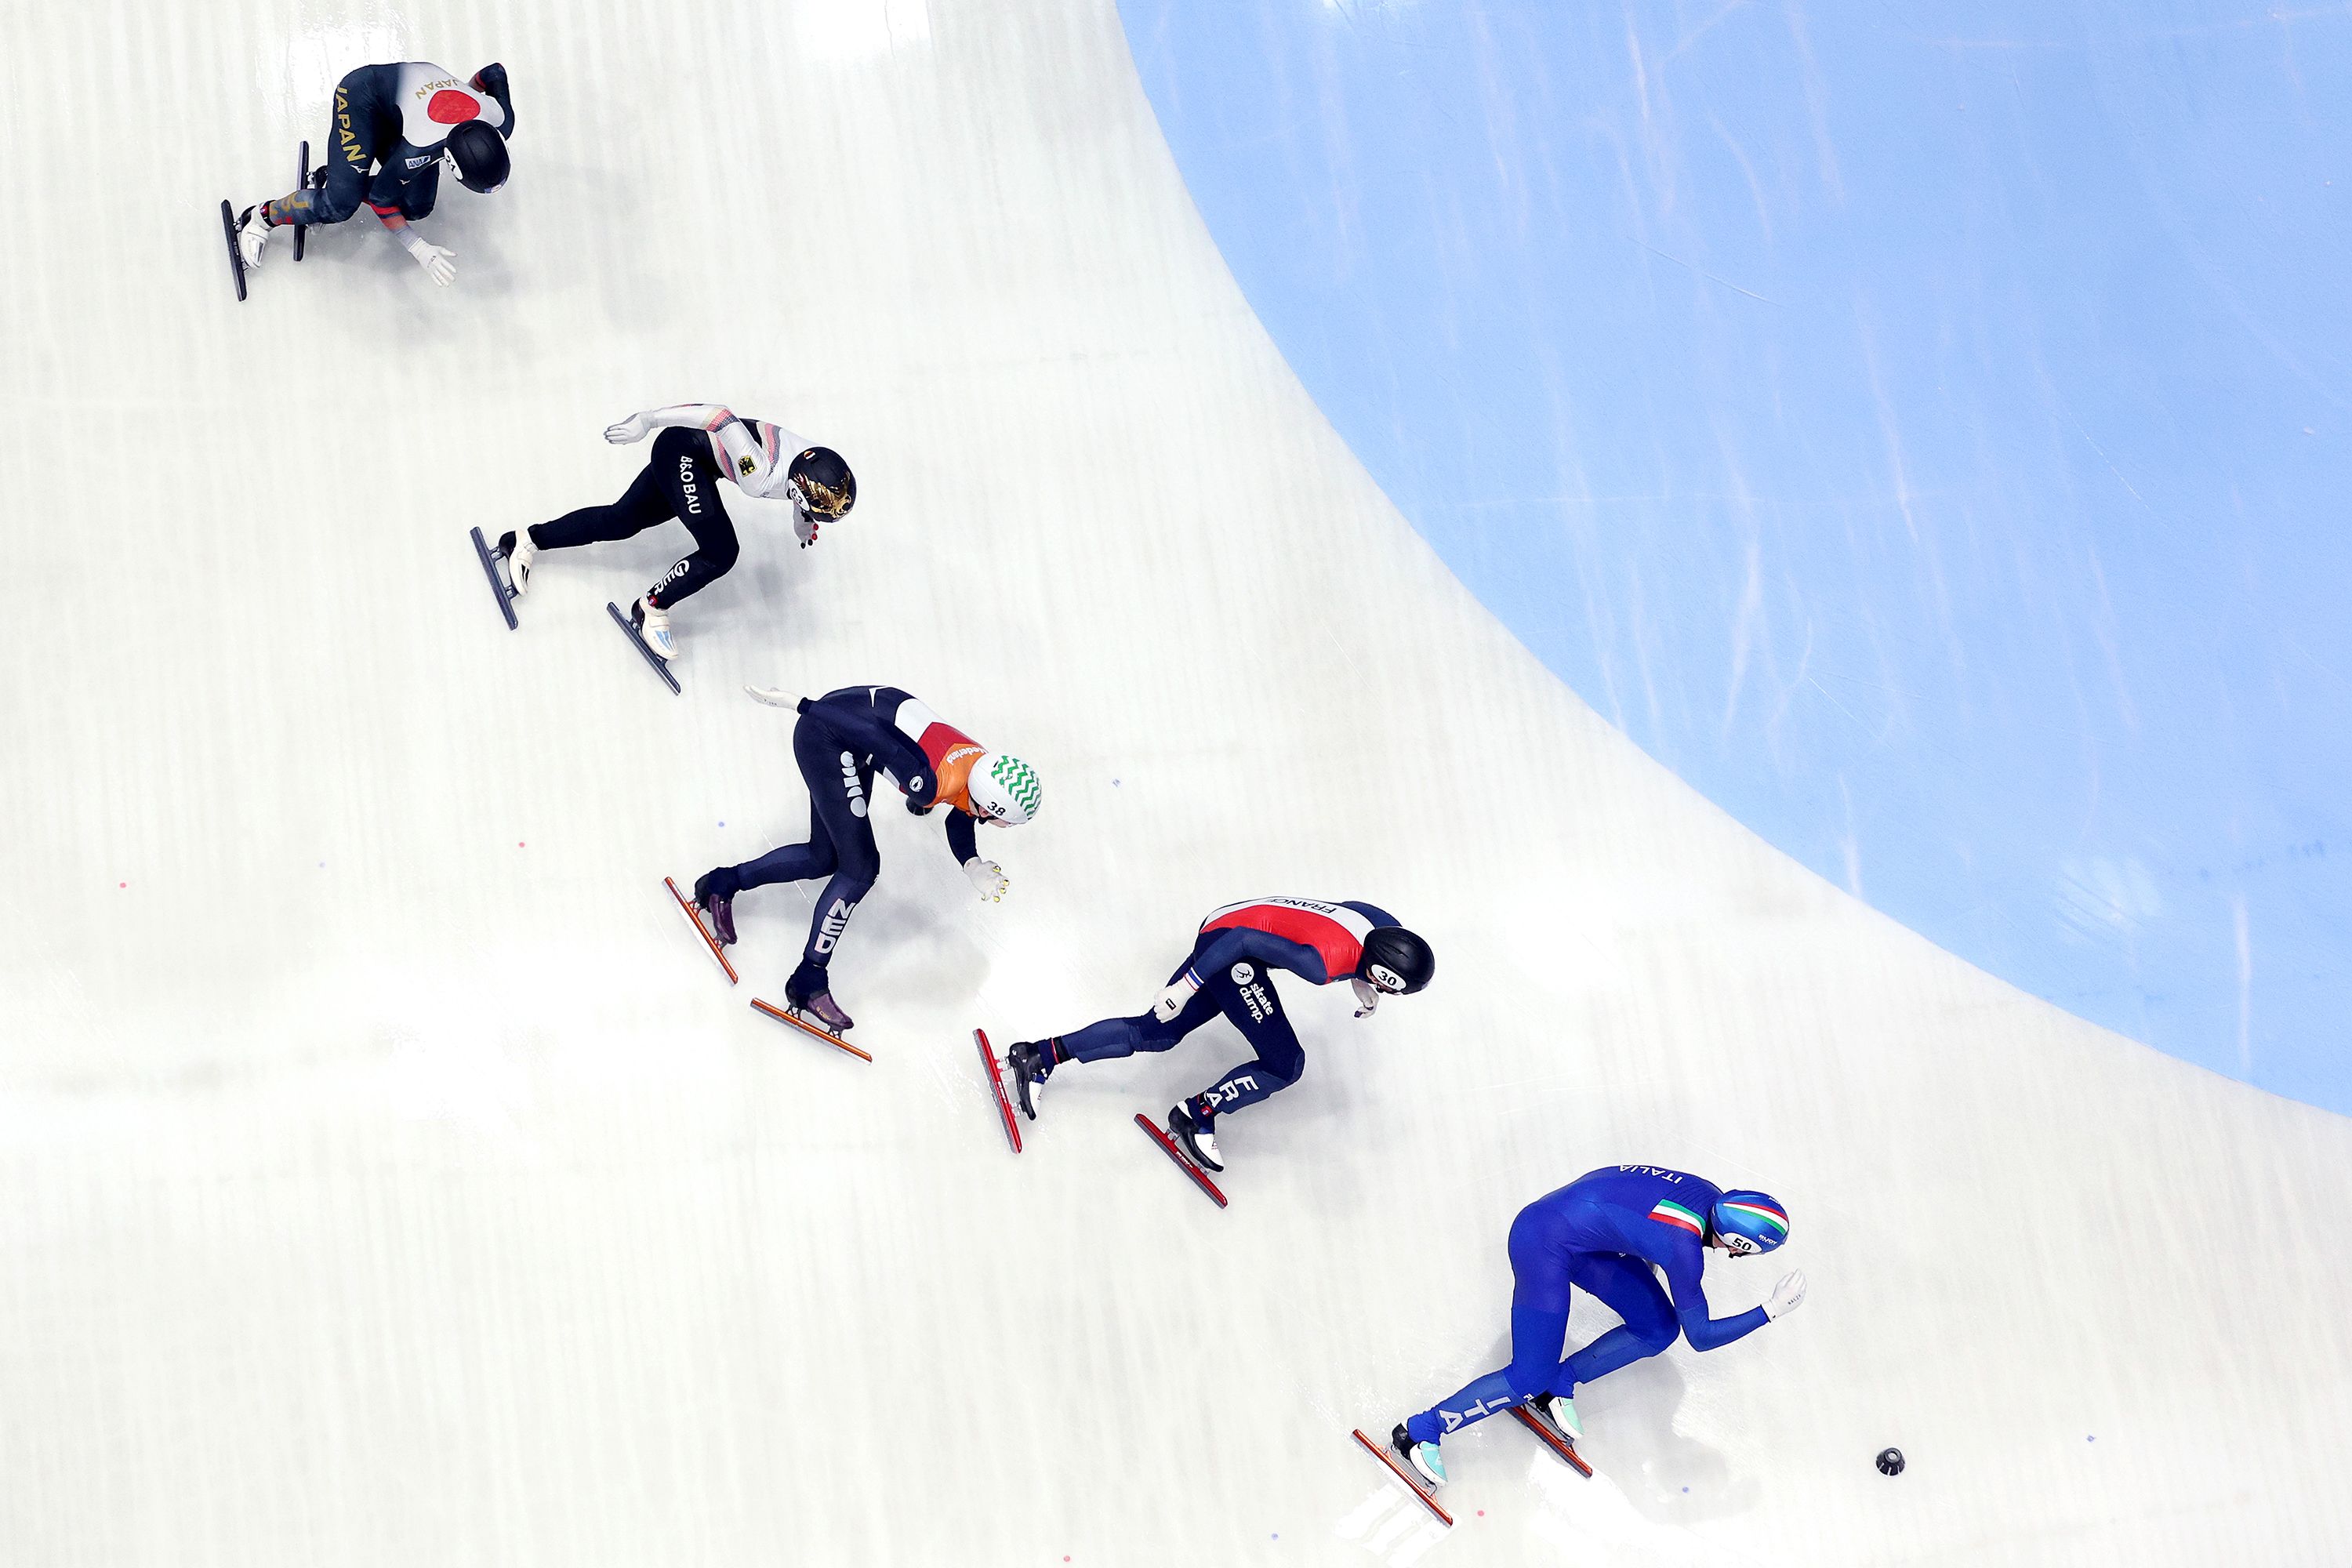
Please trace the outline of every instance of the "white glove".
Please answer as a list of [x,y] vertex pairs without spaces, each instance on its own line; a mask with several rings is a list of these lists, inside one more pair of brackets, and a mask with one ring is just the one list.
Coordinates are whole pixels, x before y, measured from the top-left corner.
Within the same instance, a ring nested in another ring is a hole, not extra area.
[[992,902],[1001,900],[1009,887],[1009,881],[999,864],[976,857],[962,863],[962,868],[982,900]]
[[627,418],[606,427],[604,437],[611,444],[632,444],[643,438],[652,426],[644,414],[634,414]]
[[793,526],[793,531],[802,549],[806,549],[816,542],[819,531],[819,523],[811,514],[796,510]]
[[1355,978],[1351,980],[1351,987],[1359,1004],[1353,1016],[1360,1019],[1371,1016],[1376,1009],[1382,993],[1361,978]]
[[446,286],[453,282],[456,271],[453,262],[454,252],[409,235],[406,247],[411,256],[437,285]]
[[1795,1309],[1804,1299],[1808,1284],[1801,1269],[1790,1272],[1778,1282],[1764,1307],[1769,1320],[1776,1320]]
[[1152,1009],[1155,1016],[1162,1023],[1173,1021],[1192,998],[1198,987],[1187,974],[1171,983],[1156,999]]
[[798,695],[780,689],[754,687],[747,684],[744,689],[754,700],[772,707],[796,710],[803,700]]

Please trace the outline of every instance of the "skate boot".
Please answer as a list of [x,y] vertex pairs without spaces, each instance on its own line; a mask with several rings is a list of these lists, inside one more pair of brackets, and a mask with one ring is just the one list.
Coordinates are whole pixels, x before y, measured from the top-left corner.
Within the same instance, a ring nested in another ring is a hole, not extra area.
[[536,547],[531,541],[528,529],[507,532],[499,541],[498,551],[500,560],[504,562],[513,595],[519,599],[526,594],[536,553]]
[[263,205],[256,205],[247,208],[240,215],[237,224],[237,244],[244,267],[248,270],[256,268],[261,264],[270,226]]
[[1203,1117],[1198,1119],[1182,1104],[1171,1108],[1168,1121],[1168,1130],[1195,1163],[1211,1172],[1223,1171],[1210,1119]]
[[1547,1422],[1571,1442],[1580,1441],[1583,1436],[1580,1418],[1571,1396],[1543,1394],[1528,1402],[1537,1415]]
[[715,869],[698,878],[694,886],[694,903],[709,917],[713,938],[722,947],[736,944],[737,936],[731,915],[732,891],[719,892],[712,889],[719,873]]
[[1448,1479],[1438,1444],[1433,1442],[1417,1443],[1411,1438],[1406,1425],[1400,1423],[1394,1427],[1391,1439],[1392,1447],[1408,1465],[1433,1489],[1446,1484]]
[[665,660],[675,658],[675,648],[668,617],[662,608],[652,604],[649,594],[634,603],[631,613],[631,623],[650,648]]
[[1016,1100],[1024,1115],[1034,1121],[1036,1118],[1036,1106],[1055,1063],[1051,1044],[1016,1042],[1008,1050],[1005,1059],[1006,1069],[1013,1081]]
[[786,984],[786,996],[793,1010],[820,1027],[836,1036],[844,1036],[854,1026],[853,1020],[830,995],[825,971],[804,963]]

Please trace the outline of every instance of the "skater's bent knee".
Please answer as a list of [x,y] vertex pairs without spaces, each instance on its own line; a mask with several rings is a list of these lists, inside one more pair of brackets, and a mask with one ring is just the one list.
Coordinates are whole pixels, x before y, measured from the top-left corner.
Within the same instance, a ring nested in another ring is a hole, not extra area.
[[1549,1391],[1549,1384],[1559,1366],[1557,1359],[1531,1357],[1524,1361],[1514,1360],[1505,1371],[1505,1378],[1515,1399],[1524,1402]]
[[1651,1355],[1660,1353],[1672,1346],[1680,1336],[1679,1324],[1670,1312],[1661,1311],[1655,1314],[1637,1314],[1626,1322],[1626,1327]]

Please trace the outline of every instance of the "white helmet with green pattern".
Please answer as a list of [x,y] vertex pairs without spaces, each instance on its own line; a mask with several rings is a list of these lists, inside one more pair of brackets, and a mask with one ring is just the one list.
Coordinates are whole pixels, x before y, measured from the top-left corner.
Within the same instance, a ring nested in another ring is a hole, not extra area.
[[976,815],[1003,826],[1020,826],[1034,819],[1041,801],[1041,784],[1035,771],[1022,760],[1005,753],[988,752],[976,760],[969,776],[968,794]]

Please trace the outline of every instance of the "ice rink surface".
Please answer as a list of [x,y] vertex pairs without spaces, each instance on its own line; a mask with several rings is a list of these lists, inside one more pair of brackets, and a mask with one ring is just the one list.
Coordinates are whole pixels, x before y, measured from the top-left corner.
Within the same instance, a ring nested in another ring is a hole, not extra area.
[[[2352,1127],[2108,1036],[1968,968],[1761,845],[1575,701],[1442,568],[1318,416],[1235,291],[1165,152],[1110,3],[871,4],[16,8],[0,68],[12,163],[0,557],[17,610],[0,774],[0,1562],[26,1564],[2339,1563],[2351,1517],[2342,1218],[2352,1194]],[[1498,1420],[1448,1444],[1457,1528],[1442,1540],[1352,1445],[1501,1359],[1510,1215],[1582,1171],[1623,1160],[1771,1190],[1795,1221],[1783,1255],[1709,1270],[1718,1312],[1760,1300],[1785,1258],[1813,1282],[1801,1311],[1707,1357],[1679,1349],[1583,1391],[1591,1483]],[[804,689],[889,681],[1044,773],[1040,821],[993,842],[1013,891],[982,908],[924,822],[880,812],[885,873],[835,969],[874,1066],[831,1056],[749,1012],[789,971],[809,903],[781,889],[742,902],[744,987],[723,986],[659,886],[798,836],[806,814],[782,717],[740,696],[746,679]],[[1310,1057],[1299,1086],[1225,1127],[1231,1210],[1202,1203],[1130,1126],[1238,1059],[1230,1033],[1060,1081],[1025,1155],[1004,1151],[965,1031],[1015,1037],[1143,1007],[1213,905],[1286,890],[1376,900],[1435,942],[1437,984],[1358,1025],[1340,994],[1289,989]],[[713,398],[838,447],[860,475],[858,510],[801,553],[768,506],[730,496],[744,562],[677,614],[683,700],[656,686],[604,616],[685,548],[680,529],[544,563],[517,635],[499,623],[465,539],[614,497],[644,459],[598,433],[635,408]],[[436,290],[362,216],[230,296],[215,207],[281,191],[342,69],[396,58],[513,72],[516,178],[488,199],[450,190],[425,232],[457,252],[457,286]]]

